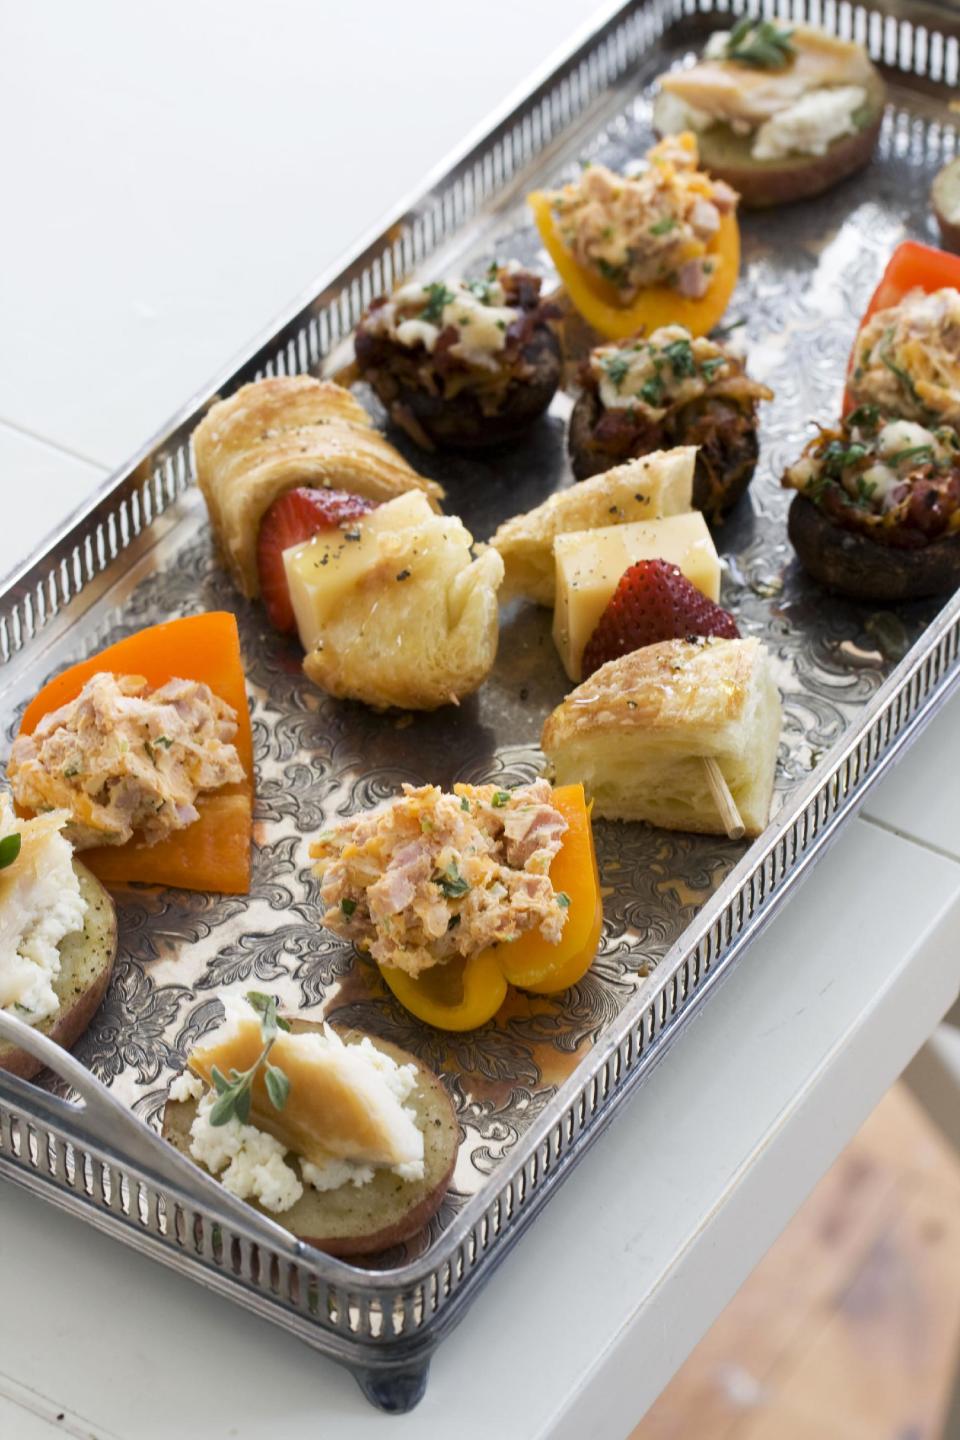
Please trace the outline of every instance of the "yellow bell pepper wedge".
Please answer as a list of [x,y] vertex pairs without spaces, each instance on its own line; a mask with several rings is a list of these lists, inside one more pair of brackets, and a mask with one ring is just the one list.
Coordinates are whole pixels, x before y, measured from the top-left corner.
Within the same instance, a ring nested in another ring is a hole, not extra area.
[[687,328],[694,337],[705,335],[719,322],[726,310],[736,285],[740,264],[740,233],[735,213],[722,214],[717,231],[705,248],[705,253],[715,257],[717,263],[708,292],[700,299],[685,297],[669,286],[657,285],[644,289],[630,305],[614,304],[612,287],[586,273],[576,262],[561,238],[555,225],[549,193],[540,191],[531,193],[527,198],[543,242],[560,276],[572,304],[584,319],[603,337],[610,340],[625,339],[642,330],[648,334],[665,325],[678,324]]
[[554,859],[549,872],[555,891],[565,893],[570,899],[568,918],[559,945],[551,945],[536,931],[527,932],[510,944],[500,948],[502,971],[508,981],[518,988],[541,994],[557,993],[578,982],[590,967],[599,945],[603,916],[600,882],[591,823],[592,803],[587,805],[582,784],[554,788],[551,801],[569,823],[561,847]]
[[494,1017],[507,995],[508,983],[537,994],[555,994],[580,980],[591,965],[599,944],[603,917],[599,877],[588,805],[581,784],[555,788],[550,801],[567,820],[568,828],[549,872],[554,889],[570,897],[569,913],[559,944],[551,944],[534,930],[509,943],[489,947],[468,960],[449,961],[428,970],[415,978],[394,967],[381,967],[382,978],[398,1000],[419,1019],[442,1030],[463,1031],[476,1028]]
[[381,966],[380,970],[385,983],[402,1005],[420,1020],[442,1030],[467,1031],[483,1025],[497,1012],[507,995],[508,985],[502,971],[496,947],[491,947],[466,960],[454,960],[435,966],[414,978],[396,967]]

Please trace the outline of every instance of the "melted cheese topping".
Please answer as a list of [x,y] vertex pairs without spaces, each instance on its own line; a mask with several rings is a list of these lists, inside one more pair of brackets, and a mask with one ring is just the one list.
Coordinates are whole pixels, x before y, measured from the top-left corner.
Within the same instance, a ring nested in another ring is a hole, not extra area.
[[504,349],[509,328],[520,318],[522,311],[507,304],[503,285],[496,279],[469,281],[449,279],[432,284],[411,283],[403,286],[384,304],[371,308],[364,320],[364,327],[370,334],[384,335],[406,347],[412,348],[421,345],[432,354],[443,331],[453,326],[459,337],[449,348],[449,353],[469,365],[492,370],[497,368],[497,358]]
[[57,1014],[60,1004],[54,988],[61,966],[58,944],[67,935],[82,930],[87,909],[72,862],[72,848],[61,832],[69,818],[65,811],[52,812],[32,820],[17,819],[8,796],[0,794],[0,839],[19,833],[22,842],[16,859],[0,872],[0,1008],[13,1010],[31,1025]]
[[881,409],[919,422],[960,424],[960,292],[952,287],[927,293],[915,288],[898,305],[878,312],[865,324],[856,342],[849,389],[856,404],[873,403]]
[[612,344],[601,346],[591,352],[589,363],[591,373],[596,380],[601,400],[606,409],[635,409],[655,420],[663,418],[672,407],[685,404],[702,396],[716,381],[728,378],[735,370],[730,358],[718,344],[704,337],[694,339],[684,327],[673,324],[654,331],[648,339],[640,339],[625,345]]

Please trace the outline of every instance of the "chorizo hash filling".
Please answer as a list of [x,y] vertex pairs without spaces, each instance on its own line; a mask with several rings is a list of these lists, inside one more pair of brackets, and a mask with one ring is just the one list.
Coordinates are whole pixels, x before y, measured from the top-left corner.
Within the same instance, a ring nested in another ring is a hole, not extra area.
[[551,788],[545,780],[510,789],[456,784],[451,795],[434,786],[403,786],[402,794],[382,807],[349,818],[321,835],[310,849],[320,875],[325,927],[366,951],[378,962],[414,975],[458,957],[468,959],[489,946],[514,940],[526,931],[538,930],[548,943],[559,943],[567,918],[570,897],[555,891],[548,874],[568,824],[551,802]]
[[197,796],[244,779],[244,770],[233,741],[237,731],[237,713],[202,682],[174,678],[153,690],[143,676],[98,673],[91,677],[75,699],[43,717],[32,735],[20,735],[13,744],[7,774],[16,800],[22,808],[38,813],[61,809],[70,813],[62,833],[76,849],[124,844],[134,836],[151,846],[198,820]]
[[356,338],[356,357],[362,372],[376,371],[379,382],[392,376],[396,390],[419,389],[448,399],[467,386],[496,399],[511,381],[531,379],[535,369],[523,352],[536,331],[559,312],[540,300],[541,279],[512,262],[503,266],[494,261],[483,278],[473,280],[449,279],[427,284],[407,283],[391,296],[374,300],[359,325]]
[[647,424],[663,422],[669,413],[703,397],[724,397],[745,401],[773,398],[771,390],[746,376],[743,359],[728,347],[704,337],[695,338],[681,325],[659,327],[647,338],[639,336],[625,342],[603,345],[592,351],[581,376],[587,388],[596,389],[605,410],[633,412]]
[[883,544],[902,549],[916,549],[960,530],[960,435],[950,425],[931,430],[911,420],[885,418],[875,406],[862,405],[848,415],[839,429],[824,429],[808,444],[800,460],[786,471],[783,484],[804,494],[834,522]]
[[850,395],[857,405],[874,405],[884,412],[929,425],[946,424],[960,428],[960,291],[949,287],[927,293],[918,288],[909,292],[897,305],[875,312],[857,337],[849,383]]
[[662,284],[691,299],[701,299],[710,289],[717,262],[706,251],[720,227],[722,215],[735,209],[738,197],[731,187],[699,171],[696,139],[688,133],[668,137],[650,149],[639,173],[623,177],[601,164],[587,164],[579,178],[551,195],[551,210],[561,239],[581,269],[614,291],[617,304],[629,306],[642,290]]

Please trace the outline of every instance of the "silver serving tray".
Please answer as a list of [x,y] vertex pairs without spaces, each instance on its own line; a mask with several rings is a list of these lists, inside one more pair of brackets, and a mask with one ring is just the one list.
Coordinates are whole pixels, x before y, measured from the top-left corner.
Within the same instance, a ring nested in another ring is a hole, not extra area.
[[[418,1024],[389,997],[373,968],[323,930],[304,841],[325,822],[394,792],[400,781],[522,780],[540,769],[539,726],[566,689],[544,612],[516,604],[505,612],[500,657],[487,685],[457,710],[389,719],[331,700],[304,681],[295,648],[276,641],[258,608],[239,599],[216,559],[191,471],[188,436],[214,396],[266,375],[336,371],[364,304],[414,270],[441,275],[514,255],[551,274],[522,200],[527,189],[566,178],[586,156],[619,165],[649,145],[650,82],[745,5],[638,0],[620,7],[346,261],[192,402],[0,589],[0,647],[8,744],[27,698],[57,669],[146,624],[199,609],[228,608],[238,613],[252,704],[258,787],[254,884],[249,899],[134,888],[120,897],[121,955],[109,995],[72,1058],[2,1013],[0,1036],[19,1039],[51,1067],[40,1085],[0,1078],[0,1172],[282,1326],[353,1370],[370,1399],[387,1410],[406,1410],[422,1396],[430,1355],[500,1258],[691,1014],[953,687],[960,675],[960,598],[877,613],[827,598],[792,563],[778,474],[806,437],[810,419],[835,417],[854,328],[892,247],[907,234],[936,240],[926,206],[930,178],[956,147],[955,121],[944,102],[958,82],[960,19],[948,5],[764,4],[764,13],[809,20],[866,42],[893,85],[878,158],[870,169],[814,203],[744,218],[744,269],[728,319],[743,319],[751,372],[777,391],[764,413],[761,463],[749,497],[718,538],[726,563],[723,600],[774,655],[785,708],[775,820],[752,846],[631,826],[597,825],[606,918],[602,950],[586,979],[557,1000],[513,995],[497,1021],[470,1035],[445,1035]],[[406,1045],[443,1073],[464,1134],[453,1189],[427,1235],[369,1268],[357,1268],[306,1248],[174,1154],[154,1133],[170,1078],[197,1037],[219,1020],[219,993],[251,984],[278,992],[287,1006],[313,1009]],[[527,439],[483,459],[426,458],[393,436],[419,468],[436,475],[478,539],[570,478],[563,447],[570,397],[563,393]]]

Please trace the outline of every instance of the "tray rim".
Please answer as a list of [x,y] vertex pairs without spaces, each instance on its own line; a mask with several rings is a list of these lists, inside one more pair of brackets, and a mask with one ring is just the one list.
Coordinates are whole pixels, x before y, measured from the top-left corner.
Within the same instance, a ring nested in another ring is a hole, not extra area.
[[[561,1180],[669,1046],[676,1033],[823,851],[842,823],[959,682],[960,594],[948,603],[808,778],[789,792],[782,809],[659,963],[652,976],[658,983],[638,991],[590,1052],[556,1091],[540,1119],[425,1254],[393,1270],[363,1271],[293,1243],[287,1256],[313,1274],[368,1300],[407,1294],[449,1268],[449,1293],[406,1335],[353,1334],[334,1358],[397,1370],[429,1354]],[[800,10],[804,3],[715,3],[711,0],[614,0],[585,24],[431,171],[423,184],[369,231],[179,409],[166,426],[111,476],[0,584],[0,668],[77,621],[86,607],[75,603],[97,576],[112,579],[169,507],[190,485],[189,472],[173,449],[217,395],[249,378],[289,331],[334,297],[343,297],[389,233],[416,224],[457,176],[516,126],[534,103],[585,64],[633,18],[656,14],[662,36],[686,21],[749,11],[783,15]],[[0,1078],[0,1173],[65,1204],[69,1203],[34,1167],[31,1175],[10,1139],[18,1124],[60,1126],[65,1141],[97,1156],[99,1146],[74,1115],[54,1116],[36,1086],[10,1084],[5,1075]],[[241,1291],[225,1271],[181,1253],[179,1268],[300,1334],[321,1349],[334,1353],[333,1332],[311,1320],[304,1327],[249,1287]],[[876,0],[869,6],[846,7],[850,14],[949,22],[955,67],[960,18],[943,0]],[[105,1165],[117,1164],[134,1184],[141,1178],[189,1206],[205,1207],[216,1226],[218,1185],[211,1180],[188,1191],[146,1167],[102,1151]],[[787,834],[813,807],[817,841],[786,864]],[[592,1086],[597,1103],[564,1138],[558,1127],[572,1100]],[[725,949],[721,928],[731,903],[748,899],[750,915]],[[88,1203],[70,1207],[129,1242],[122,1223]],[[677,980],[704,942],[708,948],[706,968],[679,993]],[[110,545],[108,532],[118,506],[129,505],[129,535]],[[487,1216],[509,1191],[509,1213],[491,1241]],[[785,857],[779,878],[774,864],[758,898],[755,885],[780,849]],[[52,573],[72,567],[75,584],[50,585]],[[906,696],[906,716],[891,736],[891,714]],[[567,124],[616,82],[598,85]],[[91,546],[91,531],[106,525],[107,544]],[[278,1253],[273,1234],[257,1241],[271,1254]],[[628,1052],[639,1023],[640,1049],[635,1058]],[[887,741],[870,737],[886,719]],[[91,549],[91,564],[76,559],[83,545]],[[912,71],[899,64],[893,68],[908,82]],[[168,467],[157,486],[158,464]],[[708,950],[717,934],[713,963]]]

